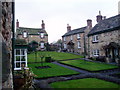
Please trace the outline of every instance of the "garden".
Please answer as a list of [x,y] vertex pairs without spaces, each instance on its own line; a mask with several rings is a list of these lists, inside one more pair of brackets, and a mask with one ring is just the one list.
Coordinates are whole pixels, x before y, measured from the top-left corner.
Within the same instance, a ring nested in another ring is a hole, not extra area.
[[74,80],[64,81],[56,82],[49,84],[52,86],[50,87],[57,88],[119,88],[120,86],[120,85],[110,82],[98,79],[94,78],[84,78],[86,79],[80,79]]
[[[92,72],[96,71],[112,69],[118,68],[118,66],[114,65],[113,65],[102,63],[101,63],[86,61],[79,58],[83,58],[83,56],[73,54],[69,53],[61,52],[57,52],[43,51],[39,51],[36,53],[37,52],[33,52],[29,54],[28,55],[28,67],[31,69],[35,76],[34,77],[34,78],[39,80],[44,79],[48,79],[52,77],[52,78],[57,77],[68,77],[74,75],[81,75],[81,73],[64,67],[54,64],[50,62],[46,62],[46,57],[51,57],[49,58],[53,61],[57,61],[59,63],[69,66],[84,70]],[[106,81],[104,80],[93,78],[85,78],[83,79],[78,79],[63,81],[56,82],[50,83],[48,84],[53,88],[118,88],[119,85],[115,83]],[[75,59],[76,60],[71,60],[71,59]]]
[[103,63],[99,63],[93,62],[82,60],[70,60],[68,61],[59,61],[60,63],[72,66],[82,69],[90,71],[95,71],[104,70],[117,68],[119,67],[115,65],[113,65]]
[[[41,56],[47,57],[51,57],[52,60],[57,60],[55,61],[63,60],[70,59],[83,58],[83,56],[73,54],[69,53],[61,52],[56,52],[52,51],[54,52],[48,51],[36,51],[38,52],[33,52],[29,54],[28,55],[28,62],[40,62],[41,60]],[[45,59],[44,58],[44,60],[45,60]]]

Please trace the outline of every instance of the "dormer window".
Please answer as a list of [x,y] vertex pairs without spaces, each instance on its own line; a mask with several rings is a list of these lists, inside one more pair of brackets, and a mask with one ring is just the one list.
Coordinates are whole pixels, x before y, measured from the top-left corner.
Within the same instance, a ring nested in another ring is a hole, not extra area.
[[77,34],[77,39],[80,39],[80,34]]
[[44,38],[44,33],[40,33],[41,38]]
[[98,35],[94,35],[93,38],[92,42],[98,42],[99,40]]
[[27,32],[25,30],[23,33],[23,37],[26,38],[27,36]]

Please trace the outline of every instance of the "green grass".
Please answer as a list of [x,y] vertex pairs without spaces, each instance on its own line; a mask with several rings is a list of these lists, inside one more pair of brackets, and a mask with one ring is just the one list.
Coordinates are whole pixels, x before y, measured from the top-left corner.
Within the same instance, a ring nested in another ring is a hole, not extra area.
[[41,66],[41,64],[39,63],[35,63],[33,64],[28,64],[28,67],[31,67],[32,70],[35,75],[37,75],[36,78],[50,77],[55,76],[66,75],[79,74],[79,72],[74,71],[60,66],[50,63],[46,63],[43,65],[47,65],[51,67],[51,68],[38,69],[34,67],[37,66]]
[[95,71],[102,70],[111,69],[119,67],[118,66],[106,64],[100,63],[92,62],[81,60],[70,60],[68,61],[59,61],[62,63],[74,66],[80,68],[91,71]]
[[83,56],[81,56],[73,54],[63,52],[59,52],[45,51],[38,51],[37,54],[37,61],[35,61],[35,53],[28,54],[28,62],[40,62],[41,61],[40,56],[42,55],[47,56],[51,56],[53,60],[61,60],[70,59],[79,58],[83,58]]
[[54,88],[116,88],[120,87],[120,85],[110,82],[109,82],[102,80],[94,78],[87,78],[83,79],[79,79],[75,80],[64,81],[52,83],[49,85]]

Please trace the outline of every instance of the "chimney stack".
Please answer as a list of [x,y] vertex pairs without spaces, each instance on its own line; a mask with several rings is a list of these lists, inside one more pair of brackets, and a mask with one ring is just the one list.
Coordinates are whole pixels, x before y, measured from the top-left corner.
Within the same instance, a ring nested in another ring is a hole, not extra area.
[[16,26],[17,30],[19,27],[19,22],[17,18]]
[[67,32],[71,31],[71,25],[70,27],[68,23],[67,25]]
[[87,26],[91,28],[92,26],[92,21],[93,20],[89,19],[87,21]]
[[44,31],[45,29],[45,24],[43,20],[42,19],[42,23],[41,26]]
[[100,11],[99,10],[99,15],[95,16],[97,17],[97,22],[98,24],[101,20],[102,22],[102,16]]

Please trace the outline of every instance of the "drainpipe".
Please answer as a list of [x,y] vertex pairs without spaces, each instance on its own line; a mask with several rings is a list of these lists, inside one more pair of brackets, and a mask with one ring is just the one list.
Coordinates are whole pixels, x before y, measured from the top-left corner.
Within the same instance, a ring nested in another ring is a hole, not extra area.
[[86,42],[85,35],[84,33],[84,59],[86,55],[86,45],[85,40]]
[[12,3],[12,68],[13,80],[13,90],[14,88],[14,54],[15,42],[15,27],[14,29],[15,21],[14,23],[15,17],[15,1],[13,0]]

